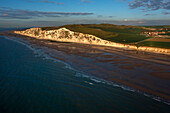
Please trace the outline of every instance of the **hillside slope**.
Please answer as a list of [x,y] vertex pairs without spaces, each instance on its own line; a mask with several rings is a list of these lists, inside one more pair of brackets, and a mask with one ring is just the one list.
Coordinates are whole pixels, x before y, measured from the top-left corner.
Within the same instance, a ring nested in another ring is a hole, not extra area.
[[161,53],[170,54],[170,49],[155,48],[151,47],[137,47],[133,45],[123,44],[113,42],[105,40],[104,40],[93,35],[87,34],[76,32],[74,32],[66,28],[60,28],[56,30],[42,30],[42,28],[33,28],[22,31],[14,31],[14,33],[28,36],[37,38],[38,39],[45,39],[58,41],[65,42],[72,42],[88,44],[101,45],[106,46],[110,46],[119,48],[137,50],[148,51],[152,52]]
[[143,36],[145,35],[140,35],[141,31],[146,30],[142,28],[144,27],[132,26],[123,26],[108,24],[80,24],[76,25],[67,25],[56,27],[42,27],[42,30],[56,30],[63,27],[75,32],[79,32],[87,34],[91,34],[95,36],[99,37],[105,40],[121,43],[125,43],[127,44],[136,42],[144,40],[148,38],[149,37]]

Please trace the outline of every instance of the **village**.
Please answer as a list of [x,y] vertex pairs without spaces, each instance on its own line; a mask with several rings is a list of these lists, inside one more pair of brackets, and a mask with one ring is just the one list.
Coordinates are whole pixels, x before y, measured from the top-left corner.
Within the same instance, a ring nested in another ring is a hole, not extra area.
[[144,35],[148,37],[160,38],[158,37],[163,38],[170,38],[170,28],[161,28],[157,29],[151,29],[153,30],[150,29],[149,31],[145,31],[141,32],[141,35]]

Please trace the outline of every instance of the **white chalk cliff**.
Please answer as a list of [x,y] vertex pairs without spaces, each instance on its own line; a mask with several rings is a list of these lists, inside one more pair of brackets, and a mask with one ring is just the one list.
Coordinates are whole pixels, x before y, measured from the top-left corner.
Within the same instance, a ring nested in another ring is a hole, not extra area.
[[117,43],[104,40],[93,35],[80,33],[71,31],[70,30],[65,28],[61,28],[56,30],[48,30],[50,31],[43,30],[40,28],[32,28],[22,31],[14,31],[14,33],[27,36],[33,37],[39,39],[46,39],[58,41],[67,42],[83,43],[88,44],[102,45],[107,46],[111,46],[121,48],[127,49],[147,51],[152,52],[159,53],[170,54],[170,49],[157,48],[151,47],[137,47],[132,45],[124,44]]

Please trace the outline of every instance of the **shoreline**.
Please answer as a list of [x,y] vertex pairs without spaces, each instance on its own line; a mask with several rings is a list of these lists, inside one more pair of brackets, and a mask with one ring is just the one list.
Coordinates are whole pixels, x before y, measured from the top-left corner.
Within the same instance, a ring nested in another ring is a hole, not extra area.
[[[170,99],[170,88],[168,88],[170,77],[167,76],[170,74],[170,67],[169,62],[170,64],[169,55],[167,55],[151,53],[135,51],[129,51],[121,49],[119,49],[111,47],[92,45],[73,43],[51,42],[47,40],[37,39],[30,37],[12,34],[11,34],[7,36],[12,36],[21,38],[27,41],[28,41],[28,43],[43,47],[46,47],[50,50],[46,50],[51,54],[46,53],[46,54],[55,56],[55,59],[62,60],[63,60],[70,63],[74,67],[78,67],[84,72],[92,76],[104,79],[104,80],[124,85],[146,93],[160,97],[168,101],[169,103]],[[168,64],[161,63],[161,61],[168,63]],[[165,73],[164,77],[160,76],[163,75],[161,73]],[[60,54],[55,52],[57,51],[61,52]],[[143,68],[146,71],[142,71]],[[159,71],[159,74],[155,74],[153,73],[158,73]],[[158,61],[159,62],[155,62],[154,60]],[[143,73],[144,75],[141,74]]]

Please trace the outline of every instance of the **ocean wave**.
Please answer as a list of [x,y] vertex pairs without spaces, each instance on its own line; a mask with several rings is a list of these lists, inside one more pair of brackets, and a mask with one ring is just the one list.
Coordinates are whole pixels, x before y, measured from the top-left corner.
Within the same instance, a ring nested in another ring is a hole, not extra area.
[[150,98],[159,102],[161,102],[165,104],[170,105],[170,101],[168,101],[164,99],[154,95],[149,94],[145,92],[135,89],[129,87],[124,85],[119,84],[112,82],[106,81],[106,80],[91,76],[77,72],[75,76],[80,77],[87,78],[94,82],[94,83],[91,84],[100,83],[104,84],[109,85],[120,88],[123,90],[133,92],[138,93]]

